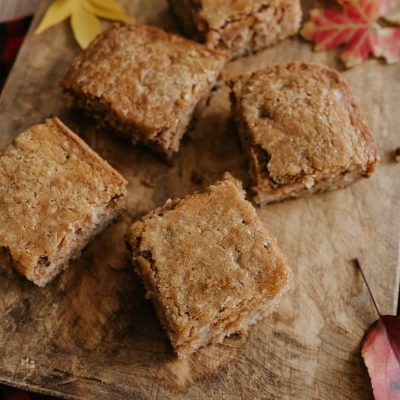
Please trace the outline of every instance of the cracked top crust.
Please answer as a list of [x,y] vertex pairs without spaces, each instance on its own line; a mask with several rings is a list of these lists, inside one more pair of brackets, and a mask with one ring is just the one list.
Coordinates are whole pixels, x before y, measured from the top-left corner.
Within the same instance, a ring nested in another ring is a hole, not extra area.
[[253,206],[245,198],[245,194],[239,182],[227,173],[225,178],[201,192],[176,200],[168,202],[131,226],[128,237],[137,264],[149,294],[163,310],[171,340],[188,336],[191,332],[234,313],[237,308],[250,303],[271,300],[278,296],[287,285],[289,277],[289,270],[274,240],[269,234],[258,217]]
[[362,111],[354,99],[348,85],[336,71],[319,65],[296,62],[288,64],[271,66],[256,72],[249,76],[243,76],[232,82],[233,100],[240,112],[239,121],[252,146],[264,151],[266,164],[262,168],[267,168],[269,177],[274,183],[283,184],[291,183],[302,177],[357,170],[364,171],[366,175],[372,173],[378,158],[377,148]]
[[144,139],[152,141],[158,140],[163,143],[163,147],[167,149],[173,146],[174,139],[168,132],[176,130],[180,125],[194,111],[195,107],[209,91],[218,78],[221,70],[230,56],[225,52],[209,49],[205,46],[154,27],[131,24],[116,24],[99,35],[88,48],[77,57],[62,80],[61,85],[69,92],[88,99],[99,112],[112,113],[122,124],[137,130]]
[[279,7],[283,0],[195,0],[194,3],[199,3],[200,10],[199,14],[201,18],[207,22],[208,28],[218,30],[224,27],[228,23],[233,22],[262,11],[269,7]]
[[104,207],[111,201],[124,195],[127,182],[123,177],[101,158],[59,120],[55,118],[34,126],[19,135],[10,146],[0,153],[0,248],[8,249],[15,265],[20,272],[29,277],[30,271],[38,264],[56,255],[61,246],[67,245],[65,237],[81,224],[92,220],[93,214],[98,207]]

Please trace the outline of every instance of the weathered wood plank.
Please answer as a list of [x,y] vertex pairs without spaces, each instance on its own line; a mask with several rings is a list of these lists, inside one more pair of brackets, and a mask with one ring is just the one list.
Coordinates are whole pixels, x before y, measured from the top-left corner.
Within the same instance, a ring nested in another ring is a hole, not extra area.
[[[397,134],[400,123],[400,66],[385,66],[376,60],[345,73],[367,115],[378,141],[382,161],[375,176],[347,189],[314,197],[261,208],[258,214],[277,237],[294,270],[294,284],[278,311],[270,318],[254,327],[247,337],[234,337],[217,346],[206,348],[186,360],[175,360],[150,304],[144,298],[144,289],[130,268],[122,242],[122,237],[130,221],[172,197],[184,195],[207,185],[229,170],[247,183],[245,163],[235,132],[230,121],[227,91],[222,89],[216,93],[194,132],[187,137],[173,167],[166,166],[142,150],[137,149],[105,132],[96,132],[90,121],[78,113],[69,111],[58,85],[59,79],[78,49],[64,23],[39,36],[29,34],[0,100],[0,146],[4,147],[22,130],[50,116],[58,115],[114,166],[129,179],[129,211],[119,223],[109,228],[89,245],[77,262],[45,289],[36,288],[15,274],[0,274],[0,382],[72,398],[99,399],[201,399],[218,398],[241,399],[371,399],[371,391],[366,371],[359,356],[359,345],[365,330],[375,317],[367,292],[350,261],[355,256],[360,257],[383,312],[394,313],[397,302],[399,271],[399,219],[400,203],[399,166],[391,163],[388,154],[399,144]],[[272,49],[230,64],[226,71],[227,76],[254,70],[271,63],[298,59],[323,63],[337,68],[335,53],[312,54],[309,44],[292,38]],[[163,0],[125,0],[125,4],[136,20],[174,29]],[[35,27],[47,4],[45,0],[34,22]],[[203,178],[202,184],[191,178],[193,173]]]

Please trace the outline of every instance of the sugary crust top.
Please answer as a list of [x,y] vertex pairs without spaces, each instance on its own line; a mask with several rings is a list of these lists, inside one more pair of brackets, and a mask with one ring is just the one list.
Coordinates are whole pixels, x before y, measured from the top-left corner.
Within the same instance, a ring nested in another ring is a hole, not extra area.
[[[203,20],[205,20],[209,29],[214,29],[218,30],[223,28],[227,24],[231,22],[237,21],[248,16],[265,10],[269,8],[281,7],[283,0],[194,0],[193,3],[199,3],[200,10],[199,14]],[[299,0],[290,0],[290,2],[299,4]],[[291,9],[300,9],[300,7],[295,8],[291,7]]]
[[237,180],[227,175],[225,179],[218,182],[202,192],[168,203],[132,225],[129,234],[129,238],[136,255],[148,268],[143,272],[150,284],[153,297],[157,299],[165,311],[172,339],[187,334],[192,330],[235,312],[235,308],[253,301],[258,302],[262,299],[274,299],[287,284],[289,271],[275,241],[269,234],[258,217],[253,206],[244,198],[245,194]]
[[269,177],[275,182],[281,184],[288,183],[302,176],[342,171],[362,170],[368,173],[372,172],[378,157],[377,148],[373,137],[367,125],[366,119],[352,95],[350,88],[337,71],[318,65],[295,62],[288,64],[271,66],[247,76],[239,77],[232,85],[236,100],[239,104],[244,129],[251,137],[251,143],[262,148],[269,155],[268,168]]
[[11,145],[0,154],[0,245],[9,249],[16,267],[24,274],[29,275],[29,271],[38,263],[38,259],[44,255],[53,258],[60,246],[64,246],[63,239],[79,221],[85,221],[91,218],[95,208],[106,204],[113,198],[123,195],[127,184],[126,180],[106,162],[102,159],[60,121],[55,118],[34,126],[19,135]]
[[115,25],[98,36],[89,47],[77,57],[67,72],[62,82],[64,88],[74,93],[96,99],[104,110],[111,112],[125,124],[136,127],[145,138],[153,140],[169,129],[175,127],[191,113],[207,88],[214,84],[223,66],[229,57],[226,53],[206,48],[205,46],[153,27],[131,24],[129,25]]

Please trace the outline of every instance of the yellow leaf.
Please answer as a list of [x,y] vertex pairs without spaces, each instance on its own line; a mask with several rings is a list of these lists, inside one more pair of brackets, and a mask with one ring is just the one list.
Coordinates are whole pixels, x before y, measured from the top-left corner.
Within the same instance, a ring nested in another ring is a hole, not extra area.
[[63,21],[69,17],[78,5],[77,0],[57,0],[51,4],[41,22],[37,28],[34,34],[38,34],[53,26]]
[[85,5],[91,12],[99,17],[106,19],[122,21],[127,22],[131,21],[131,19],[125,12],[123,8],[120,4],[115,2],[112,0],[86,0]]
[[117,2],[113,0],[87,0],[87,2],[92,4],[95,8],[100,9],[117,12],[122,13],[124,13],[124,10],[122,6]]
[[74,36],[81,48],[86,48],[95,37],[101,32],[101,28],[99,20],[91,13],[83,7],[81,7],[71,15],[71,25],[73,32]]
[[70,17],[72,30],[75,37],[81,48],[86,48],[89,44],[101,31],[100,22],[97,17],[127,22],[131,20],[126,14],[122,6],[114,0],[55,0],[49,7],[43,19],[39,25],[35,33],[40,33],[52,26],[65,20]]
[[[131,21],[131,18],[127,15],[125,13],[121,7],[121,10],[120,10],[112,8],[107,9],[99,6],[92,0],[87,0],[85,3],[85,8],[90,12],[95,15],[96,15],[101,18],[120,21],[127,22]],[[99,0],[97,0],[98,3]]]

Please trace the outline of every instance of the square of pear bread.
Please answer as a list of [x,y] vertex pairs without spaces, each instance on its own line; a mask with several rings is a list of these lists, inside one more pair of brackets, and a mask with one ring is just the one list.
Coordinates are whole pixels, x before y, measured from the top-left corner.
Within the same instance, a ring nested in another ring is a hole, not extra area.
[[127,235],[127,245],[131,252],[135,269],[143,281],[147,292],[146,297],[152,300],[159,318],[178,357],[183,357],[210,343],[218,343],[231,334],[243,331],[272,311],[287,288],[291,273],[274,239],[260,221],[252,204],[245,200],[245,194],[239,181],[227,173],[224,178],[204,190],[180,199],[170,200],[162,207],[154,210],[132,225]]
[[247,155],[255,202],[260,205],[344,187],[363,177],[369,177],[373,172],[379,158],[376,144],[363,113],[354,99],[350,88],[338,72],[322,65],[293,62],[288,64],[274,65],[245,76],[241,76],[230,81],[232,109],[244,150]]
[[86,110],[117,132],[127,137],[134,143],[140,142],[166,158],[170,158],[179,148],[181,138],[188,129],[192,121],[203,109],[218,79],[222,69],[229,57],[227,53],[210,49],[205,46],[155,27],[131,24],[116,24],[96,37],[89,47],[75,59],[63,78],[61,85],[67,93],[71,94],[76,106]]
[[271,46],[288,37],[295,34],[299,29],[302,17],[301,0],[169,0],[170,10],[175,16],[184,33],[188,36],[205,44],[211,48],[231,51],[232,58],[236,58],[250,54]]
[[124,207],[127,182],[122,176],[58,119],[54,118],[33,126],[19,135],[10,146],[0,153],[0,265],[7,268],[14,267],[29,280],[39,286],[44,286],[60,272],[67,267],[70,260],[79,256],[80,252],[93,236],[99,232],[117,216]]

